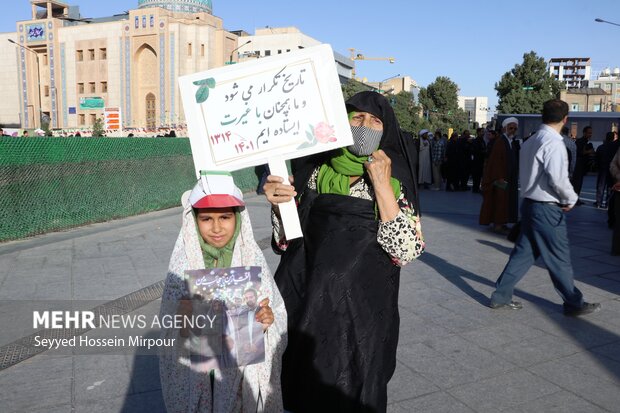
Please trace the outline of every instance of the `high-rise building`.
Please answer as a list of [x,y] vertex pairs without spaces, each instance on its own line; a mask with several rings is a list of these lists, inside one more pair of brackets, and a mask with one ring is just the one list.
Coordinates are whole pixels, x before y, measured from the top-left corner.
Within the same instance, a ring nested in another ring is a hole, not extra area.
[[576,88],[587,87],[591,74],[591,65],[590,58],[551,58],[548,65],[549,73],[557,80],[565,82],[567,88]]
[[488,97],[472,97],[458,96],[458,103],[459,107],[467,113],[469,117],[469,122],[476,123],[480,126],[489,121],[489,116],[490,109],[488,106]]

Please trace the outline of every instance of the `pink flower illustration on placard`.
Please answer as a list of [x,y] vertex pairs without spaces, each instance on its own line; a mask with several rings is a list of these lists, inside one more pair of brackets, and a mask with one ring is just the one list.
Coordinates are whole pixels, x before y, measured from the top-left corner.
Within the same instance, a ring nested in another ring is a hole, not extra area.
[[321,143],[336,142],[336,137],[334,136],[335,132],[332,126],[324,122],[319,122],[314,128],[314,134],[317,140]]
[[324,122],[320,122],[314,126],[309,125],[306,134],[306,142],[302,143],[297,149],[299,150],[309,148],[315,146],[318,142],[323,143],[327,143],[334,142],[338,139],[335,136],[335,132],[334,127]]

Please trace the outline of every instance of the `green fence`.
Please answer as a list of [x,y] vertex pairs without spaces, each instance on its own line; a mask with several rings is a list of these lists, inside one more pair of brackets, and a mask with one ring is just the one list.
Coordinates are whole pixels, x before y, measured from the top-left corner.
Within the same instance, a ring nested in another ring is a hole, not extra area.
[[[179,205],[181,194],[196,183],[189,140],[183,138],[0,138],[0,242],[77,226],[89,223],[106,221]],[[254,167],[232,173],[236,183],[243,191],[254,190],[259,182]]]

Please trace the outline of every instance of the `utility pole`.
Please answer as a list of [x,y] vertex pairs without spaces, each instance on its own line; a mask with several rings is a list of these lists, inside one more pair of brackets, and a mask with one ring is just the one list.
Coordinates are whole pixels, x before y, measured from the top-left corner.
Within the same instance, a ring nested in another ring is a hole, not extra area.
[[233,53],[238,50],[242,47],[252,42],[252,40],[247,40],[245,43],[239,46],[231,51],[229,60],[228,65],[233,64]]

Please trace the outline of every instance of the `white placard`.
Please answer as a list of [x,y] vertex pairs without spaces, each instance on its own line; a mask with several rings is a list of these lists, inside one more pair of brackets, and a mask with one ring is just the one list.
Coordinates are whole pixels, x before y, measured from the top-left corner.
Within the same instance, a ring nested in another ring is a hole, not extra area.
[[353,143],[332,49],[328,44],[275,56],[214,69],[178,78],[180,86],[197,177],[200,170],[220,170],[231,171],[268,163],[269,159],[291,159],[350,145]]
[[[353,142],[333,53],[330,45],[321,45],[276,56],[213,69],[179,78],[179,83],[197,177],[201,170],[214,170],[233,171],[248,167],[265,164],[277,165],[281,176],[285,160],[309,155],[351,145]],[[297,214],[292,200],[288,205],[281,205],[281,212],[286,236],[288,240],[302,236]]]

